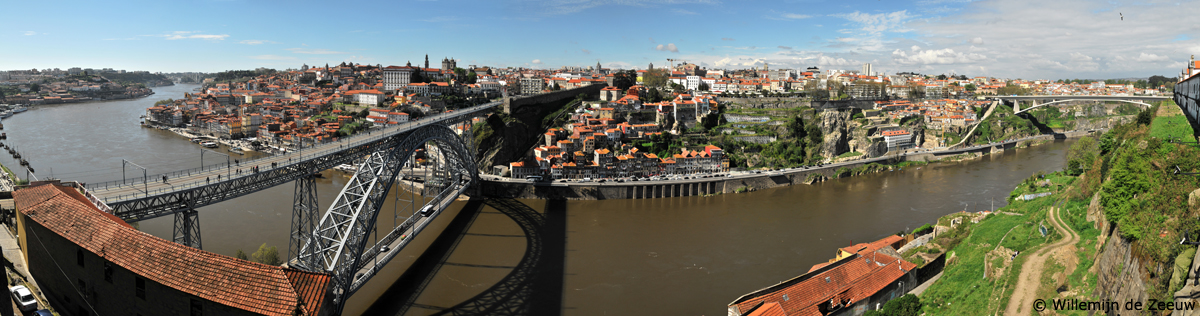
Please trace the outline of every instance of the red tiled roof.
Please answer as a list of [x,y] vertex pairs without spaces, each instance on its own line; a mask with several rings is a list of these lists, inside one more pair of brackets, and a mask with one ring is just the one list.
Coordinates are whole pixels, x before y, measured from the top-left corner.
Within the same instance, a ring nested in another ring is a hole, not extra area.
[[762,305],[746,316],[787,316],[787,315],[779,304],[775,302],[771,302]]
[[875,250],[894,243],[896,239],[886,238],[869,244],[861,244],[850,247],[859,248],[860,252],[824,266],[818,267],[807,273],[773,286],[756,291],[738,298],[730,306],[736,305],[740,310],[747,311],[761,303],[779,303],[786,315],[820,315],[819,305],[832,301],[851,304],[865,300],[910,271],[916,268],[914,264]]
[[14,197],[18,210],[42,226],[84,249],[149,280],[204,299],[238,309],[266,315],[313,315],[319,310],[329,283],[329,275],[321,273],[288,273],[284,268],[251,262],[180,245],[133,229],[104,215],[74,188],[49,184],[14,191]]

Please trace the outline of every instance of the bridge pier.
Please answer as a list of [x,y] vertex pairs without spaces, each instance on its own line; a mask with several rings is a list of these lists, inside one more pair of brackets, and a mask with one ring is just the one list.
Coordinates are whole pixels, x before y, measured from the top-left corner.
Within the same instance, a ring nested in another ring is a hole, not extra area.
[[[293,211],[288,258],[300,258],[301,248],[311,241],[312,233],[318,220],[318,204],[316,192],[315,176],[311,174],[303,176],[296,180],[294,194]],[[319,266],[319,262],[315,262],[316,257],[309,257],[311,262],[295,262],[298,268],[309,269]]]
[[173,233],[173,242],[198,249],[202,249],[200,229],[199,230],[198,212],[194,209],[188,209],[188,210],[175,213],[175,219]]

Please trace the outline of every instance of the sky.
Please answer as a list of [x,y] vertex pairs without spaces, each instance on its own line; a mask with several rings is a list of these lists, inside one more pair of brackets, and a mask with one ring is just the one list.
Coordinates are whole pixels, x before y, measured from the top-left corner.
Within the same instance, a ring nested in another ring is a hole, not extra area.
[[197,71],[207,72],[264,67],[282,69],[348,62],[387,65],[422,64],[427,53],[432,67],[438,68],[443,57],[457,58],[459,66],[552,68],[601,64],[605,68],[645,68],[652,63],[660,67],[674,58],[717,70],[759,67],[803,69],[808,68],[860,70],[863,63],[871,63],[874,71],[886,73],[907,72],[1032,79],[1121,78],[1176,75],[1191,55],[1200,53],[1200,1],[965,0],[857,0],[835,1],[795,0],[768,1],[672,0],[347,1],[339,2],[214,0],[184,1],[87,1],[18,1],[5,4],[7,13],[0,23],[0,70],[84,67],[171,72]]

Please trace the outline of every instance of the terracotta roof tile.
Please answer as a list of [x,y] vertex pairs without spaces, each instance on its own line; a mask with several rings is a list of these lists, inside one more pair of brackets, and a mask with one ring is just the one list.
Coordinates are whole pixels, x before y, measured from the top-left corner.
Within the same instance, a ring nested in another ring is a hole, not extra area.
[[243,310],[266,315],[295,315],[299,309],[301,315],[315,314],[320,308],[329,279],[328,274],[293,271],[289,273],[285,268],[255,263],[176,244],[133,229],[106,216],[92,205],[76,190],[70,187],[47,184],[15,191],[14,196],[18,209],[32,220],[92,253],[156,283],[217,303]]

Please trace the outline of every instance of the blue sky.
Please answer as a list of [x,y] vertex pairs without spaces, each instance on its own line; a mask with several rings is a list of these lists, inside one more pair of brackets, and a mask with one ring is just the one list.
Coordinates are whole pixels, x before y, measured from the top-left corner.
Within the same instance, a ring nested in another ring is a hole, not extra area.
[[1200,1],[1138,2],[987,0],[856,1],[576,0],[459,1],[361,1],[330,4],[319,2],[230,0],[226,1],[50,1],[20,1],[6,4],[6,18],[0,21],[0,69],[89,67],[160,71],[216,71],[262,67],[281,69],[346,61],[367,64],[401,65],[408,61],[421,64],[426,53],[436,68],[443,57],[457,58],[460,66],[476,65],[556,68],[565,65],[593,65],[598,61],[606,67],[634,68],[665,64],[667,58],[681,59],[712,68],[744,68],[769,63],[770,67],[860,69],[863,62],[871,62],[877,72],[913,71],[930,74],[948,73],[1034,79],[1143,77],[1156,74],[1174,76],[1190,55],[1200,53],[1199,23],[1180,19],[1200,15]]

